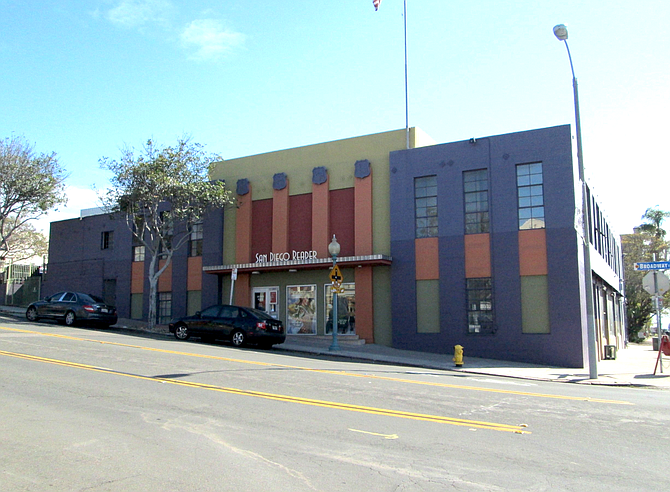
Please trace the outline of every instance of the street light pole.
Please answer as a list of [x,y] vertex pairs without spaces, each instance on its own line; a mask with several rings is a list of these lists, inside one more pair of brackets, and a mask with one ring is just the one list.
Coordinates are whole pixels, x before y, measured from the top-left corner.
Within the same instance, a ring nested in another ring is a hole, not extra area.
[[593,293],[592,272],[590,256],[590,238],[587,196],[587,187],[585,179],[583,160],[581,131],[577,80],[575,76],[571,55],[567,41],[568,37],[567,27],[562,24],[554,26],[553,31],[558,40],[564,42],[568,53],[573,80],[573,84],[577,145],[577,156],[580,182],[582,187],[582,210],[583,244],[585,287],[587,322],[587,337],[590,379],[598,379],[597,364],[597,348],[593,300]]
[[[332,326],[332,342],[329,348],[329,351],[339,351],[340,349],[337,338],[338,324],[338,306],[337,291],[339,287],[334,280],[331,286],[332,294],[332,302],[333,306],[332,313],[333,317]],[[340,245],[337,241],[334,233],[332,240],[328,247],[329,254],[331,255],[333,262],[333,270],[334,272],[337,265],[337,257],[340,252]]]

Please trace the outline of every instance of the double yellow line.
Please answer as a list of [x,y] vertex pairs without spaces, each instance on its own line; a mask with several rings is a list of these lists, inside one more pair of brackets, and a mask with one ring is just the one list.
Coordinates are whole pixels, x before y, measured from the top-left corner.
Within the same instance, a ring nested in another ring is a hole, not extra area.
[[351,377],[374,379],[445,388],[524,396],[565,400],[584,401],[598,403],[629,405],[634,405],[627,401],[602,399],[580,396],[571,396],[539,393],[472,386],[450,384],[446,383],[422,381],[366,374],[361,374],[335,370],[319,369],[239,359],[162,349],[136,345],[77,337],[52,333],[46,333],[35,331],[4,327],[0,327],[3,330],[72,340],[98,343],[163,353],[172,354],[231,362],[271,367],[275,367]]
[[126,373],[109,369],[67,361],[5,351],[0,351],[0,355],[38,362],[54,364],[61,366],[75,368],[157,382],[240,395],[298,404],[315,406],[340,410],[392,417],[469,427],[470,428],[484,429],[521,434],[531,434],[521,425],[514,425],[472,420],[454,418],[442,416],[408,412],[328,401],[277,394],[217,386],[208,384],[178,380],[169,378],[151,377]]

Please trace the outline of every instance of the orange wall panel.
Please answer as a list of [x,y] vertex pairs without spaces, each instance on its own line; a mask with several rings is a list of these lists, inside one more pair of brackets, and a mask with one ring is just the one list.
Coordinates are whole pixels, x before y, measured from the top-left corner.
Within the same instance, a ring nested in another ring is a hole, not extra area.
[[416,280],[432,280],[439,279],[439,244],[437,236],[428,238],[421,238],[415,239],[415,258]]
[[[173,267],[172,260],[166,269],[158,279],[158,292],[172,292],[172,265]],[[159,260],[159,269],[162,268],[165,263],[165,260]]]
[[236,227],[235,231],[236,239],[236,263],[249,263],[251,260],[251,242],[252,220],[252,193],[250,185],[248,194],[242,196],[238,194],[237,199],[238,207],[236,213]]
[[[238,277],[235,282],[234,289],[234,304],[240,306],[252,307],[251,296],[250,279],[251,275],[248,273],[238,273]],[[229,299],[224,299],[224,301],[227,305]]]
[[144,281],[144,264],[143,260],[138,262],[131,262],[131,294],[143,293]]
[[283,252],[287,252],[289,243],[288,239],[289,227],[289,188],[288,185],[282,190],[273,190],[273,208],[272,217],[273,221],[272,228],[272,252],[278,253]]
[[372,267],[362,267],[355,269],[356,322],[356,334],[361,338],[365,339],[367,343],[374,343],[374,323],[373,300],[373,278]]
[[484,278],[491,277],[491,266],[490,243],[490,238],[487,232],[482,234],[469,234],[464,236],[465,250],[465,272],[466,278]]
[[331,240],[330,225],[329,219],[330,215],[330,204],[329,181],[328,178],[324,183],[319,185],[315,184],[312,185],[312,232],[311,249],[316,251],[319,258],[329,258],[328,247]]
[[546,240],[546,229],[534,229],[519,231],[519,250],[520,276],[544,275],[548,275]]
[[187,291],[198,291],[202,290],[202,256],[196,257],[189,257],[187,261]]

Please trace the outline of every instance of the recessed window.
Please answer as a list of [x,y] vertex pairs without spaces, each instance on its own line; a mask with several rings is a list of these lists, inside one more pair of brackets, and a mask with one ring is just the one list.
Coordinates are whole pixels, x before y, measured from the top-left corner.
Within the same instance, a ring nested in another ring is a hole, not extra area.
[[136,262],[141,262],[145,260],[145,246],[141,245],[137,246],[133,246],[133,261]]
[[170,322],[172,313],[172,292],[159,292],[157,302],[158,300],[157,324],[167,324]]
[[489,233],[489,219],[488,178],[487,170],[481,170],[464,172],[463,175],[465,222],[465,234]]
[[519,230],[532,229],[540,229],[545,228],[545,220],[543,190],[543,178],[542,163],[527,164],[517,165],[518,214],[519,226]]
[[466,280],[466,293],[468,305],[467,309],[468,325],[468,333],[473,334],[492,334],[496,331],[493,319],[493,306],[492,285],[491,278],[471,278]]
[[417,238],[432,237],[436,237],[438,233],[437,194],[437,176],[426,176],[428,177],[415,178],[414,183],[415,205],[415,233]]
[[194,257],[198,256],[202,256],[203,234],[203,225],[202,221],[197,223],[193,224],[189,242],[189,256]]
[[112,249],[113,247],[113,231],[103,231],[101,234],[101,249],[105,250],[106,249]]

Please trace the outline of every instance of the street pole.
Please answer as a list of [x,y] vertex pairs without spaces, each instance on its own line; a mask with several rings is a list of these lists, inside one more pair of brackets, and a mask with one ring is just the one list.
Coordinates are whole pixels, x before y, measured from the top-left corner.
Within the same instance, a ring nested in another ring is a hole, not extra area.
[[[660,373],[663,374],[663,366],[661,345],[662,339],[662,329],[661,316],[660,297],[658,285],[658,271],[653,271],[654,279],[654,290],[655,294],[654,296],[656,312],[657,324],[657,333],[658,349],[657,364],[661,363],[660,364]],[[654,260],[657,258],[654,254]]]
[[410,149],[410,135],[408,113],[408,68],[407,41],[407,17],[406,0],[404,0],[404,12],[403,16],[404,20],[404,44],[405,66],[405,86],[406,126],[406,149]]
[[590,255],[590,235],[588,223],[589,219],[588,213],[587,188],[585,177],[583,159],[581,131],[577,80],[575,74],[570,52],[567,41],[568,35],[566,25],[560,24],[554,27],[554,34],[559,40],[564,42],[568,53],[573,80],[573,87],[576,125],[577,153],[579,176],[582,189],[582,213],[583,245],[585,288],[587,323],[587,338],[590,379],[598,379],[597,364],[597,345],[595,325],[592,274]]
[[[338,324],[338,306],[337,291],[339,287],[338,283],[334,280],[332,280],[331,288],[333,295],[332,299],[333,307],[332,311],[333,315],[332,328],[332,342],[329,348],[329,351],[339,351],[340,349],[337,338]],[[332,240],[328,247],[328,250],[331,255],[333,262],[333,271],[334,273],[337,265],[337,257],[340,251],[340,246],[336,239],[335,234],[333,234]]]

